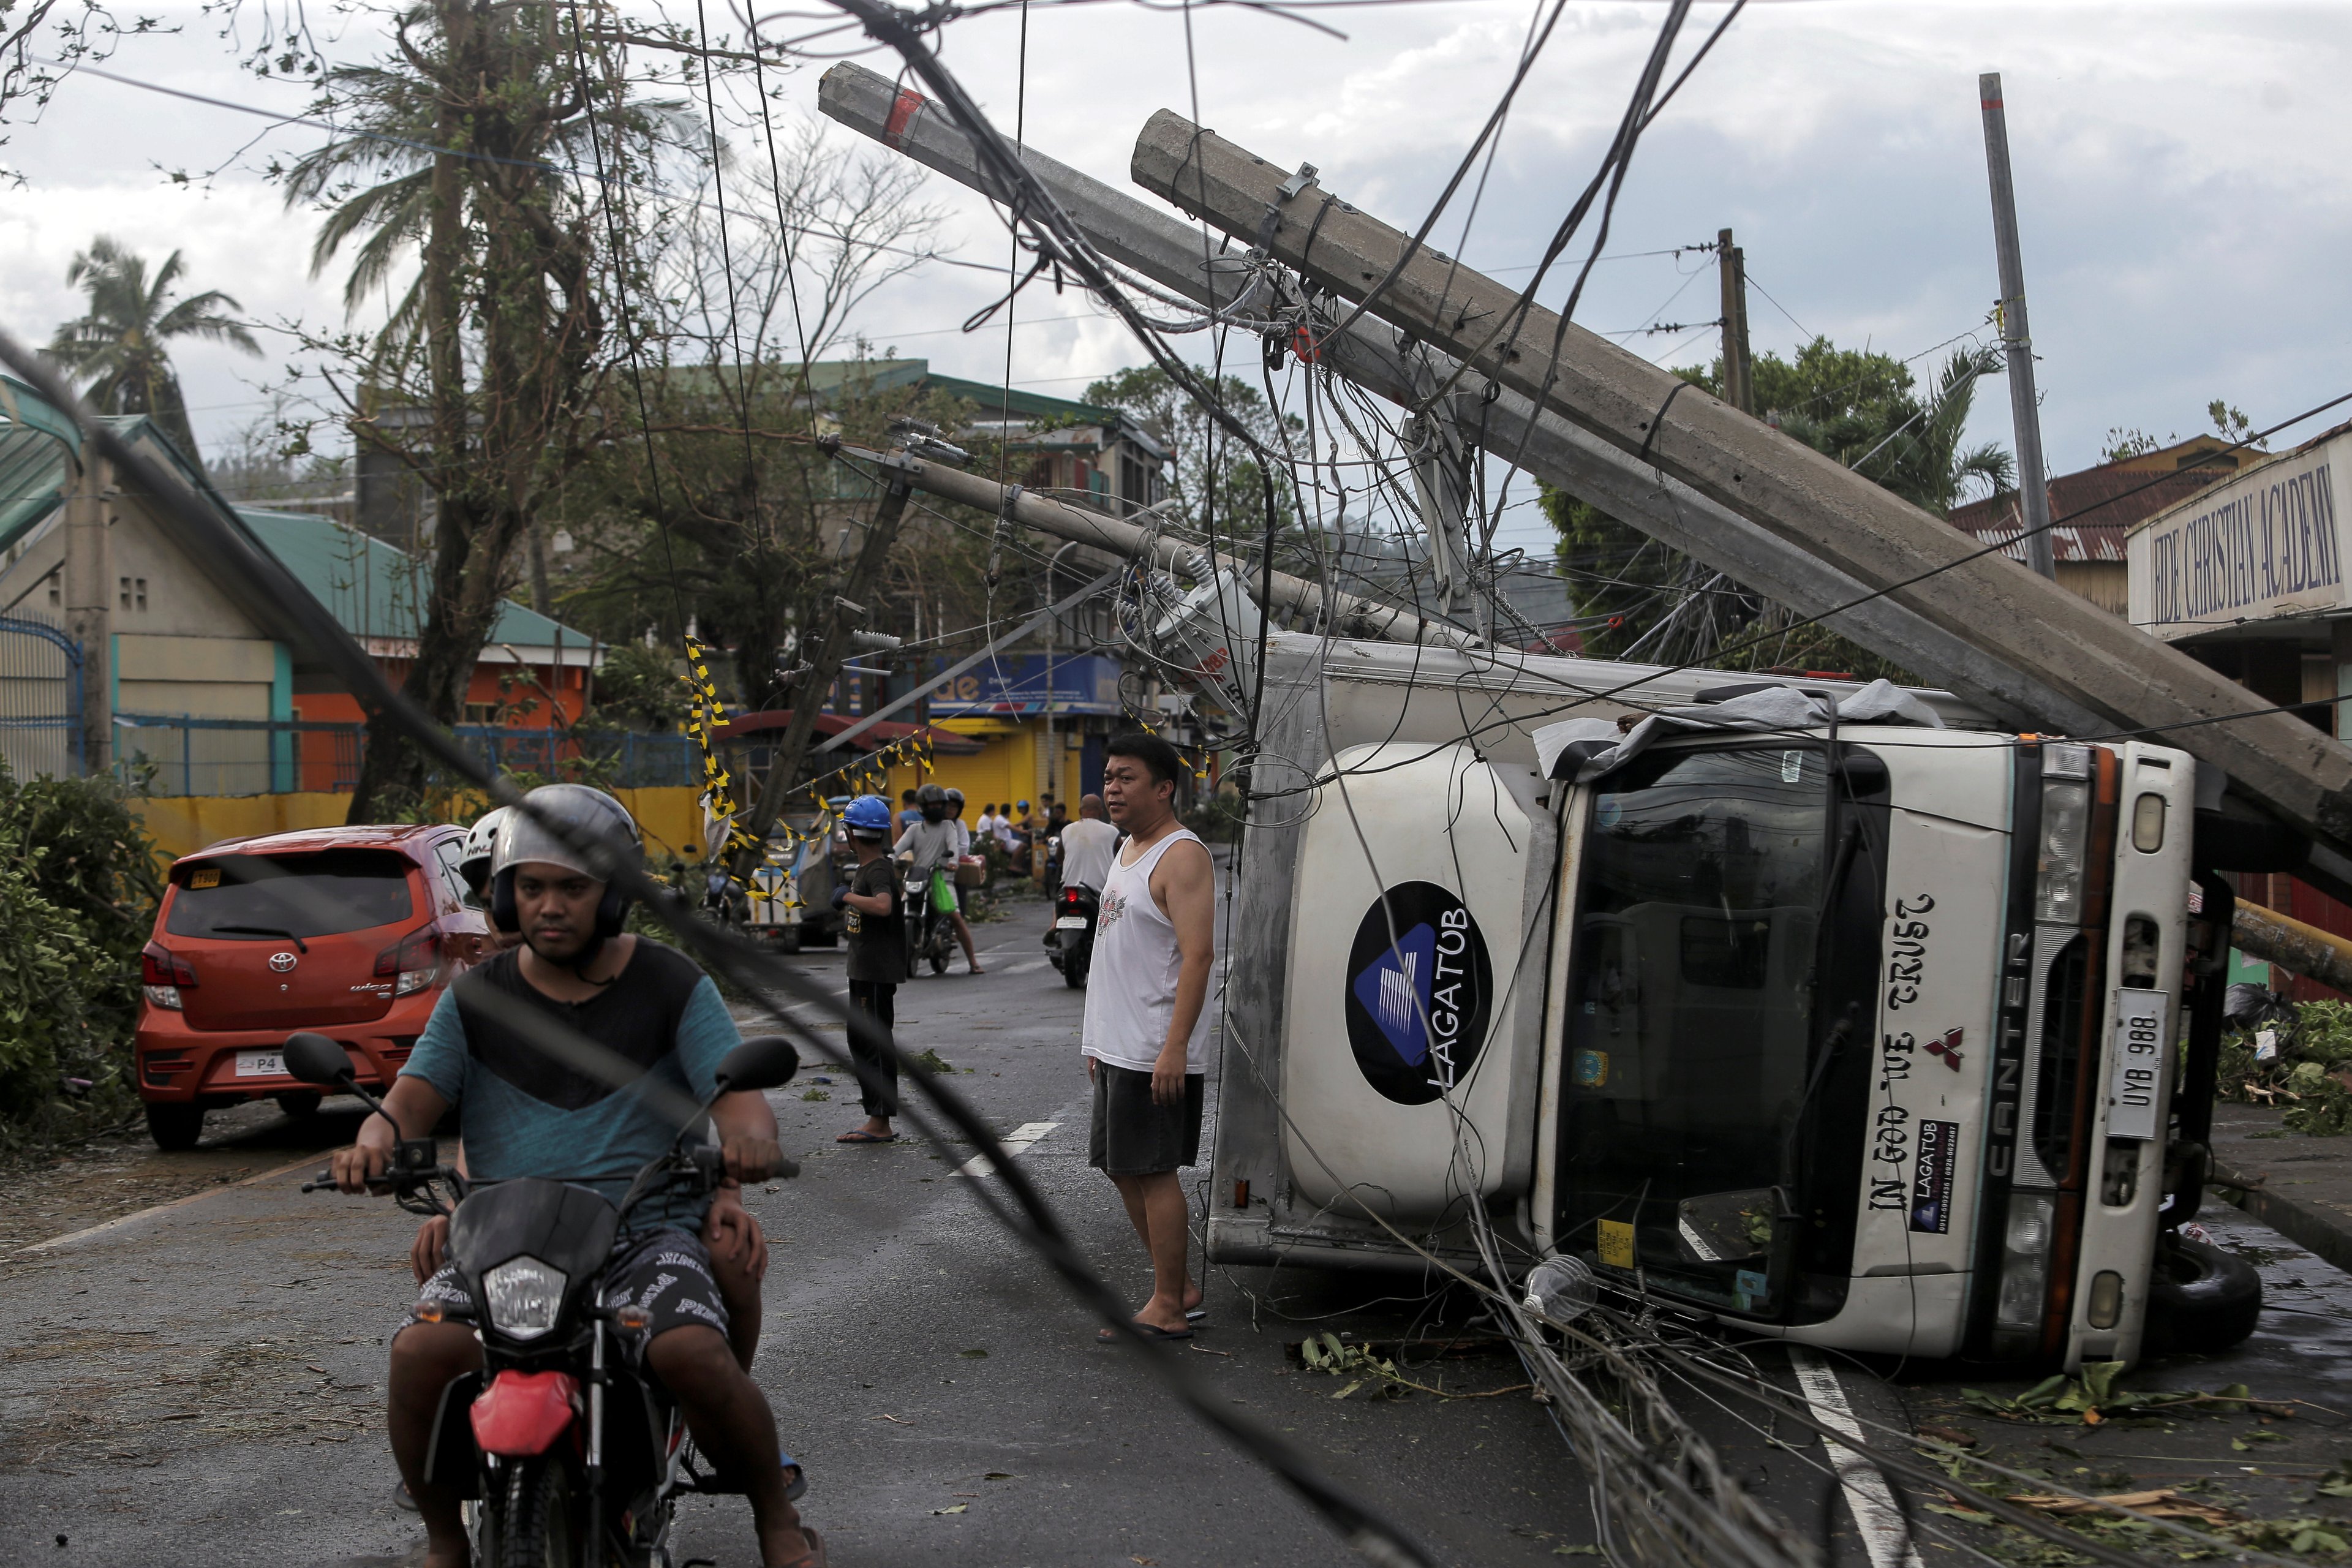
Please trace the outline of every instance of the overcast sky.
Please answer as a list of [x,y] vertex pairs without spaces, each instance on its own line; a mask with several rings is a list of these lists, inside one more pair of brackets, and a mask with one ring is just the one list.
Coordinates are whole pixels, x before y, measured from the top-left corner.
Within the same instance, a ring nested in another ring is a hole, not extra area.
[[[2090,464],[2112,426],[2191,435],[2219,396],[2266,425],[2352,387],[2352,305],[2342,279],[2352,216],[2352,125],[2339,109],[2352,7],[1840,3],[1752,4],[1643,142],[1580,320],[1604,332],[1715,317],[1713,258],[1654,254],[1734,228],[1748,258],[1753,347],[1786,353],[1814,333],[1910,357],[1981,325],[1997,290],[1976,76],[2003,72],[2050,464],[2061,473]],[[1530,16],[1519,0],[1390,5],[1317,12],[1348,39],[1240,9],[1212,9],[1179,10],[1040,4],[1028,16],[1026,133],[1042,149],[1122,187],[1135,132],[1157,107],[1190,113],[1271,161],[1317,163],[1328,189],[1402,226],[1420,218],[1505,82]],[[309,277],[314,216],[286,210],[260,165],[317,143],[320,134],[84,76],[69,80],[39,122],[14,125],[3,159],[28,182],[0,195],[0,321],[40,339],[79,305],[64,279],[73,254],[102,232],[156,257],[183,248],[192,287],[226,289],[256,321],[340,322],[339,279]],[[1457,208],[1436,232],[1471,263],[1516,282],[1593,167],[1664,11],[1657,4],[1571,4],[1509,120],[1492,179],[1466,241]],[[975,379],[1000,374],[1006,349],[1002,320],[973,338],[954,330],[993,287],[981,272],[932,265],[876,296],[859,323],[876,343]],[[1013,341],[1014,384],[1066,396],[1142,355],[1114,324],[1041,288],[1022,298]],[[127,41],[109,68],[148,81],[292,113],[303,92],[242,74],[214,24],[182,5],[162,12],[181,32]],[[265,331],[261,362],[201,345],[179,353],[200,439],[215,445],[267,410],[256,384],[283,372],[286,340]],[[946,57],[992,116],[1010,129],[1020,93],[1017,11],[955,23]],[[1004,233],[984,206],[935,177],[926,195],[950,208],[940,246],[967,259],[1002,263]],[[1711,358],[1712,331],[1620,338],[1664,363]],[[331,52],[357,60],[382,47],[381,24],[353,13]],[[1988,383],[1974,434],[2010,441],[2006,388]],[[813,116],[819,61],[785,79],[786,113]],[[1702,5],[1685,37],[1686,51],[1725,12]],[[178,186],[163,171],[218,166],[210,183]],[[1510,531],[1520,542],[1540,542],[1531,519]]]

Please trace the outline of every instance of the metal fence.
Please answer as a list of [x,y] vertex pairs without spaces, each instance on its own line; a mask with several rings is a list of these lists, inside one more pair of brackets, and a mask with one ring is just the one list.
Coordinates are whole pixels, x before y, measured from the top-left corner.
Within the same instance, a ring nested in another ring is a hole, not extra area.
[[81,772],[81,654],[78,644],[61,628],[44,617],[21,612],[0,616],[0,758],[19,779],[40,776],[78,777]]
[[[153,797],[244,795],[293,792],[348,793],[355,788],[364,751],[364,726],[349,721],[211,719],[122,713],[115,718],[114,750],[118,771],[127,784]],[[488,768],[549,780],[573,779],[622,789],[697,784],[702,776],[699,755],[691,738],[676,734],[510,729],[488,726],[460,726],[454,731],[462,745]]]

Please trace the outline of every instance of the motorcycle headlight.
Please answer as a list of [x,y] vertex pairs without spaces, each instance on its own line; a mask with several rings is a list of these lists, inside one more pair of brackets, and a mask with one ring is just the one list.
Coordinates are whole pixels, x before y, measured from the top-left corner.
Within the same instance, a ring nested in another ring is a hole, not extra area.
[[2057,743],[2044,747],[2040,841],[2036,890],[2036,919],[2041,921],[2078,925],[2082,918],[2082,897],[2090,816],[2089,748],[2077,744]]
[[532,1339],[553,1330],[568,1279],[567,1274],[527,1255],[495,1267],[482,1278],[486,1304],[493,1327],[514,1339]]

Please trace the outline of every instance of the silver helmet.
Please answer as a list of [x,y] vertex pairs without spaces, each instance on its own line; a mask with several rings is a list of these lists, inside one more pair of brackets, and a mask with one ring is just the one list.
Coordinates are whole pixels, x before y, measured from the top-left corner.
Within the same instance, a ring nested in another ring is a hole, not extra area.
[[554,864],[600,880],[610,880],[608,870],[569,841],[566,835],[593,842],[630,869],[642,868],[642,837],[629,812],[612,795],[579,784],[552,784],[532,789],[524,797],[522,809],[509,810],[497,830],[491,873],[494,877],[520,864],[533,862]]

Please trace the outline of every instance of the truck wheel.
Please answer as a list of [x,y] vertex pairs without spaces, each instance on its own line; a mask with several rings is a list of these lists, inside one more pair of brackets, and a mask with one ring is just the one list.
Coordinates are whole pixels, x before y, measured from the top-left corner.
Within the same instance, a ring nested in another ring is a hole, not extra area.
[[2227,1349],[2248,1338],[2257,1325],[2262,1307],[2262,1282],[2254,1268],[2236,1254],[2168,1232],[2158,1238],[2143,1343],[2144,1355],[2159,1355],[2179,1352],[2207,1352]]
[[778,952],[785,955],[798,954],[803,949],[802,934],[797,928],[786,928],[778,932],[775,944]]
[[568,1472],[560,1458],[543,1457],[520,1461],[513,1467],[505,1511],[505,1538],[499,1562],[500,1568],[576,1568],[574,1506]]
[[322,1101],[322,1093],[313,1090],[296,1090],[278,1094],[272,1097],[282,1113],[290,1119],[299,1121],[316,1114]]
[[159,1149],[169,1152],[180,1152],[194,1147],[200,1137],[205,1112],[201,1107],[192,1103],[163,1104],[149,1102],[144,1108],[152,1139]]

